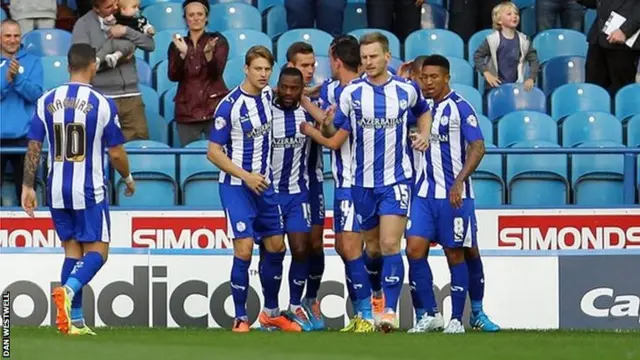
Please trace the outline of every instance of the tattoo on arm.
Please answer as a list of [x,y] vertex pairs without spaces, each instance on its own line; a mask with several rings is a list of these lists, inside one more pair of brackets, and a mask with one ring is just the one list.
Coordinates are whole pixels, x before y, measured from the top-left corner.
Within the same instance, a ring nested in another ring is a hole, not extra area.
[[39,165],[40,156],[42,148],[42,143],[37,141],[31,140],[28,144],[28,149],[26,154],[24,163],[23,180],[23,185],[30,187],[34,186],[35,179],[35,175]]
[[469,144],[467,151],[467,156],[462,169],[458,175],[456,180],[462,182],[466,181],[471,174],[475,171],[478,166],[483,158],[485,153],[485,148],[484,141],[478,140]]

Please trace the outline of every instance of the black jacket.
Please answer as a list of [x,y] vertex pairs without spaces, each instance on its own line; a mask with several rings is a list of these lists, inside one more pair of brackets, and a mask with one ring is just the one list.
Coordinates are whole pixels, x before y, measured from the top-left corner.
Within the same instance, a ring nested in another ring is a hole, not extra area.
[[[622,32],[629,38],[640,29],[640,0],[579,0],[577,1],[586,7],[597,10],[597,16],[588,34],[588,41],[593,44],[597,43],[606,48],[615,49],[630,49],[624,44],[610,44],[606,41],[607,36],[602,30],[612,11],[616,12],[627,19],[621,27]],[[634,45],[634,50],[640,50],[640,39]]]

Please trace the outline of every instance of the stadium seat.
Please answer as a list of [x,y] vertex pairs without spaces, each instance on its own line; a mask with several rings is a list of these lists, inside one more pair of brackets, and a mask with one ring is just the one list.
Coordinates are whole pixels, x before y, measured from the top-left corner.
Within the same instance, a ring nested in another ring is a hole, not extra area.
[[162,2],[160,3],[156,3],[145,7],[142,11],[142,15],[148,18],[148,21],[155,27],[157,32],[166,29],[186,29],[186,25],[183,16],[182,2]]
[[325,205],[325,209],[333,209],[334,207],[335,182],[332,176],[325,175],[323,182],[323,193]]
[[295,42],[302,41],[306,42],[312,45],[314,50],[314,53],[318,55],[328,55],[328,51],[333,38],[331,35],[321,30],[315,29],[293,29],[295,30],[290,30],[282,34],[277,41],[277,63],[286,64],[286,53],[290,45]]
[[171,88],[165,92],[160,95],[161,99],[161,115],[169,122],[174,119],[175,113],[175,98],[177,90],[177,86]]
[[185,31],[182,29],[163,29],[165,30],[158,31],[154,37],[155,44],[156,46],[154,51],[148,53],[148,61],[149,65],[153,68],[160,62],[166,60],[168,56],[168,50],[173,40],[173,35],[178,34],[184,35]]
[[546,113],[546,98],[542,90],[536,87],[529,91],[525,90],[522,84],[504,84],[497,88],[491,90],[487,97],[487,114],[490,119],[494,121],[511,112],[519,110],[527,110]]
[[534,141],[545,142],[553,144],[558,144],[558,132],[556,122],[548,115],[544,113],[533,111],[516,111],[507,114],[499,119],[497,126],[498,132],[498,147],[511,147],[517,143],[526,141],[530,142]]
[[583,32],[586,36],[588,34],[591,28],[597,17],[597,11],[594,9],[586,9],[585,13],[584,14]]
[[65,56],[46,56],[40,58],[43,66],[43,72],[45,75],[43,78],[43,90],[47,90],[57,86],[69,80],[67,57]]
[[277,5],[270,8],[265,12],[264,19],[266,33],[271,39],[275,39],[288,30],[288,25],[286,21],[286,8],[282,5]]
[[155,113],[160,113],[159,108],[160,110],[160,105],[159,96],[157,92],[152,88],[148,86],[144,85],[139,85],[138,87],[142,96],[142,100],[145,106],[145,110],[148,110]]
[[[189,206],[206,206],[213,209],[221,209],[222,206],[218,189],[218,184],[219,170],[210,162],[204,154],[182,154],[180,157],[180,177],[179,182],[182,189],[182,194],[183,204]],[[207,149],[208,145],[208,140],[199,140],[186,145],[184,149]]]
[[464,98],[473,106],[475,111],[479,115],[484,113],[484,109],[482,95],[474,87],[469,85],[456,83],[452,83],[450,86],[454,91]]
[[259,11],[263,14],[265,13],[265,10],[275,6],[284,6],[284,0],[257,0],[257,7]]
[[392,56],[396,58],[402,58],[401,45],[400,41],[396,35],[386,30],[380,29],[369,28],[367,29],[360,29],[354,30],[349,32],[349,34],[354,36],[359,40],[364,35],[373,32],[379,32],[386,36],[389,41],[389,45],[390,51]]
[[262,18],[260,12],[253,6],[245,3],[237,2],[231,3],[221,3],[211,6],[209,13],[209,18],[208,31],[223,31],[233,29],[252,29],[258,31],[262,31]]
[[535,6],[530,6],[520,10],[520,31],[526,35],[530,38],[534,37],[537,31],[536,14]]
[[24,50],[38,56],[67,56],[67,53],[72,43],[72,36],[70,32],[58,29],[36,29],[24,34],[21,41]]
[[148,63],[145,60],[138,58],[135,65],[136,67],[138,79],[140,85],[151,86],[153,85],[152,76],[152,70]]
[[146,108],[145,113],[147,121],[149,135],[149,139],[158,142],[169,145],[169,128],[168,124],[164,118],[156,111],[152,111],[148,108]]
[[576,112],[585,111],[600,111],[609,113],[611,110],[611,100],[607,91],[595,84],[577,83],[579,84],[565,84],[556,89],[551,95],[551,115],[556,121],[560,121],[565,117]]
[[316,65],[314,75],[314,84],[320,84],[327,79],[331,78],[330,60],[328,56],[324,56],[316,55]]
[[130,150],[137,149],[162,148],[167,149],[170,147],[166,144],[149,140],[136,140],[125,143],[124,147],[129,151],[128,157],[132,171],[132,175],[136,181],[137,185],[136,191],[133,196],[124,196],[124,191],[127,187],[117,171],[114,176],[114,181],[116,190],[116,204],[120,206],[137,207],[149,207],[172,206],[177,205],[177,194],[178,188],[175,178],[176,164],[175,155],[171,154],[167,155],[157,154],[132,154]]
[[629,119],[626,123],[626,143],[627,147],[640,147],[640,114],[638,114]]
[[439,5],[434,4],[425,2],[422,6],[421,13],[421,29],[448,29],[449,16],[448,11],[443,7]]
[[[572,179],[574,199],[574,204],[585,206],[610,206],[623,204],[623,199],[624,193],[623,186],[624,170],[623,159],[624,155],[610,154],[595,154],[591,155],[574,155],[572,158]],[[587,142],[580,145],[580,147],[597,147],[601,148],[608,147],[625,147],[621,143],[604,141],[606,142]]]
[[209,4],[212,5],[214,5],[224,3],[242,3],[253,6],[254,2],[253,0],[209,0]]
[[[567,154],[536,154],[533,150],[531,154],[507,155],[507,174],[506,178],[509,191],[509,201],[510,205],[529,206],[545,206],[564,205],[569,202],[569,189],[567,159]],[[524,141],[513,144],[513,148],[561,148],[556,142],[536,141]],[[549,118],[550,125],[555,123]]]
[[402,60],[396,57],[392,56],[389,64],[390,71],[391,69],[394,74],[397,74],[397,72],[400,66],[402,66],[403,62]]
[[472,35],[468,42],[467,49],[468,55],[467,53],[469,63],[473,65],[474,63],[474,55],[476,51],[482,44],[486,39],[486,37],[495,31],[491,29],[485,29],[479,31]]
[[535,6],[536,1],[534,0],[514,0],[513,2],[519,10],[527,7]]
[[176,0],[141,0],[140,7],[143,8],[147,7],[150,5],[158,3],[177,2],[179,2]]
[[615,96],[615,115],[623,122],[630,117],[635,115],[640,114],[640,83],[636,83],[625,86],[618,91]]
[[[241,84],[245,77],[244,72],[245,59],[243,55],[242,57],[236,57],[228,60],[223,74],[223,78],[228,89],[232,89]],[[278,79],[280,72],[280,64],[274,64],[272,73],[269,82],[269,84],[273,87],[277,86]]]
[[463,58],[453,57],[449,56],[448,58],[450,65],[450,73],[451,79],[449,80],[453,83],[462,84],[470,86],[474,86],[474,71],[472,66]]
[[476,114],[479,124],[484,140],[485,144],[494,144],[494,124],[485,116],[480,114]]
[[367,28],[367,18],[366,3],[356,3],[354,4],[347,4],[344,12],[343,23],[342,30],[343,28],[343,33],[347,33],[353,30],[359,29],[363,29]]
[[405,60],[410,60],[422,55],[427,55],[438,54],[449,57],[453,57],[464,58],[464,42],[456,33],[442,29],[424,29],[415,31],[408,36],[405,41]]
[[551,29],[542,32],[536,35],[533,40],[533,46],[537,51],[538,59],[541,64],[554,57],[563,56],[577,56],[586,57],[588,44],[585,36],[582,32],[566,29]]
[[623,135],[622,125],[620,121],[612,115],[604,112],[591,111],[589,112],[583,112],[575,113],[567,117],[562,124],[562,145],[565,147],[575,147],[585,142],[608,141],[622,143]]
[[585,70],[586,60],[584,57],[574,56],[562,56],[560,57],[555,57],[549,60],[543,65],[542,74],[542,88],[547,96],[551,95],[555,89],[565,84],[574,83],[585,83]]
[[326,177],[327,175],[332,176],[332,169],[331,156],[331,152],[326,149],[323,149],[323,173]]
[[227,40],[229,44],[229,49],[228,58],[233,58],[239,56],[245,56],[246,52],[253,46],[258,45],[263,45],[273,52],[273,45],[271,40],[268,35],[260,31],[249,29],[231,29],[222,32],[222,34]]
[[[505,199],[505,185],[502,176],[503,161],[501,154],[486,154],[472,176],[476,206],[493,206],[503,204]],[[486,148],[495,148],[495,144],[485,143]]]
[[5,10],[2,8],[0,8],[0,22],[5,20],[6,18],[7,20],[7,16]]
[[173,87],[177,87],[177,83],[172,81],[168,78],[168,60],[164,60],[155,65],[154,73],[154,85],[156,90],[159,94],[163,94],[167,90]]

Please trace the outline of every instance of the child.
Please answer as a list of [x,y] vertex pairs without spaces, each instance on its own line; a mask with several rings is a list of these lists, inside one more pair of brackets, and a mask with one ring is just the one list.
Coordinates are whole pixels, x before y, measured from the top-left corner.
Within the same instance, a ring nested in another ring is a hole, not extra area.
[[[144,16],[139,15],[139,0],[119,0],[119,12],[109,17],[105,18],[102,24],[103,30],[108,31],[115,24],[126,26],[147,36],[153,36],[155,33],[155,29]],[[111,46],[104,46],[98,51],[97,56],[98,67],[104,61],[110,68],[115,68],[119,60],[123,57],[133,55],[136,49],[135,45],[131,41],[124,39],[111,39],[109,42]]]
[[[537,53],[528,37],[516,30],[519,23],[519,10],[512,2],[504,2],[494,7],[492,13],[493,27],[496,31],[490,34],[476,51],[474,55],[475,68],[484,75],[486,82],[486,91],[499,86],[503,83],[524,83],[524,87],[528,91],[532,89],[538,75],[539,65],[537,58]],[[525,62],[529,65],[530,75],[525,79]]]

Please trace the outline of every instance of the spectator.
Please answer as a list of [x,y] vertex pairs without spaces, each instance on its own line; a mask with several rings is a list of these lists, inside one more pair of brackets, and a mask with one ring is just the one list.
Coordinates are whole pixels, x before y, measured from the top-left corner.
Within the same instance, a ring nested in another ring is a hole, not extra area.
[[[392,1],[384,0],[367,0],[366,2],[368,27],[386,30],[392,32],[403,42],[409,34],[421,28],[421,10],[424,0],[396,0]],[[399,58],[401,54],[391,54]]]
[[47,29],[54,28],[57,14],[57,5],[56,0],[11,0],[11,17],[19,23],[22,33],[25,34],[34,29]]
[[[528,37],[524,34],[516,30],[519,23],[519,10],[512,2],[505,2],[496,6],[492,12],[494,32],[489,35],[476,51],[474,55],[475,68],[482,73],[486,81],[486,91],[499,86],[504,83],[524,82],[524,86],[527,91],[531,90],[538,75],[539,67],[537,53]],[[529,75],[525,80],[525,63],[529,65]]]
[[[640,47],[640,41],[636,40],[631,49],[624,43],[640,29],[640,1],[633,0],[600,1],[594,0],[578,0],[584,6],[597,10],[597,16],[588,34],[589,47],[586,62],[586,82],[596,84],[607,89],[613,97],[619,89],[634,82]],[[608,35],[603,30],[613,11],[627,19],[619,28]]]
[[536,0],[537,31],[540,32],[557,27],[556,24],[559,18],[562,29],[563,28],[574,30],[582,32],[583,25],[584,7],[577,2],[577,0]]
[[[118,110],[121,127],[126,140],[147,139],[149,138],[144,106],[138,86],[138,78],[136,68],[136,59],[132,52],[128,57],[122,58],[115,68],[101,65],[93,82],[93,86],[115,101]],[[130,42],[136,47],[149,52],[154,50],[155,46],[153,38],[126,26],[120,25],[113,25],[105,31],[105,19],[114,14],[117,10],[116,0],[93,0],[93,9],[80,18],[76,23],[73,30],[73,43],[87,43],[94,47],[99,53],[104,45],[113,49],[113,41]]]
[[87,13],[93,10],[93,1],[95,0],[76,0],[77,14],[78,18],[83,16]]
[[492,9],[504,0],[450,0],[450,11],[449,30],[458,34],[466,44],[473,34],[481,30],[492,28]]
[[229,50],[229,45],[225,37],[219,32],[211,33],[205,31],[208,23],[209,4],[207,0],[186,0],[183,4],[184,15],[188,29],[186,38],[176,33],[168,50],[168,76],[171,81],[178,82],[178,87],[175,98],[175,118],[181,146],[200,139],[203,134],[207,136],[211,129],[213,122],[213,115],[220,100],[227,95],[228,89],[224,82],[223,75]]
[[[28,142],[26,137],[34,110],[36,102],[43,92],[43,70],[41,61],[38,57],[21,50],[21,30],[19,25],[16,21],[8,19],[1,22],[0,77],[0,137],[3,147],[25,147]],[[0,156],[0,184],[2,184],[7,163],[11,163],[17,199],[21,199],[23,162],[25,158],[23,154]]]
[[346,4],[346,0],[284,0],[287,16],[288,29],[309,28],[317,28],[330,34],[336,36],[342,33],[343,20]]

